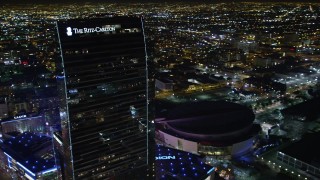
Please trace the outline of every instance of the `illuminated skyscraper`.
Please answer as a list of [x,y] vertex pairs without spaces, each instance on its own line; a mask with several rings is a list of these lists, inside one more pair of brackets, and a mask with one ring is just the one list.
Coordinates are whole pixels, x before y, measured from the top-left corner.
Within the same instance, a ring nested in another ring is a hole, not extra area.
[[66,179],[146,179],[147,165],[151,163],[148,159],[148,134],[149,130],[148,123],[148,97],[146,51],[143,24],[143,19],[135,17],[114,17],[110,18],[104,18],[69,20],[57,22],[58,33],[62,58],[57,66],[58,72],[57,76],[61,101],[60,112],[62,132],[54,134],[55,142],[59,144],[61,150],[56,153],[60,158],[61,178]]

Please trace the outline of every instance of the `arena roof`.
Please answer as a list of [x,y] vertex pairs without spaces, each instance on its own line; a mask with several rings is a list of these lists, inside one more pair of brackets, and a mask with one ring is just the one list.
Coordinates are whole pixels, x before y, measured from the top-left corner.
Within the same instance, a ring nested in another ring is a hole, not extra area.
[[181,104],[168,110],[167,116],[156,119],[156,129],[180,138],[203,143],[206,144],[214,144],[218,146],[224,146],[243,141],[257,134],[262,128],[258,125],[253,123],[255,116],[251,109],[242,105],[224,101],[204,101],[200,102],[190,102]]
[[224,101],[204,101],[202,102],[191,102],[180,105],[170,110],[166,118],[166,121],[168,125],[178,130],[185,132],[199,134],[216,134],[235,131],[251,125],[255,118],[253,111],[245,106],[238,104],[228,102]]

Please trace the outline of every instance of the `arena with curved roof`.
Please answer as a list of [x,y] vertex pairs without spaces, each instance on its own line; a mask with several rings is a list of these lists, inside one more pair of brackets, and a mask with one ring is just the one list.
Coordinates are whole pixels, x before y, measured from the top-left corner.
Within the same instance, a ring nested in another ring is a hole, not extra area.
[[203,154],[211,156],[217,156],[223,158],[229,158],[233,156],[237,156],[249,151],[252,146],[254,139],[261,129],[259,125],[253,123],[255,116],[252,110],[245,106],[239,104],[223,101],[205,101],[201,102],[191,102],[180,104],[173,108],[169,109],[167,114],[165,116],[156,118],[156,137],[159,142],[174,148],[198,154]]

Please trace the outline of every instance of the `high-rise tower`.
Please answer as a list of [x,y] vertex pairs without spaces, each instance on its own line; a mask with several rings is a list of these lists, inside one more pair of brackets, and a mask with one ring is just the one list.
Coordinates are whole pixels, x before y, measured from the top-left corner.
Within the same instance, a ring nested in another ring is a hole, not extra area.
[[148,77],[146,57],[146,49],[143,25],[143,19],[135,17],[112,17],[110,18],[82,19],[61,21],[57,22],[57,26],[61,53],[61,62],[57,64],[59,90],[61,99],[60,112],[62,131],[54,136],[61,148],[56,154],[60,157],[60,164],[61,178],[68,179],[145,179],[147,167],[149,160],[148,144]]

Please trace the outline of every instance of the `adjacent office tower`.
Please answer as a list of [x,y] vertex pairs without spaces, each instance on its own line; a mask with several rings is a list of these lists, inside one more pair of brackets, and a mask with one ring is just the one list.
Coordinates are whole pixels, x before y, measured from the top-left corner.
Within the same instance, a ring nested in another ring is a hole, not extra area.
[[57,77],[61,99],[60,112],[62,130],[61,133],[55,133],[54,138],[59,146],[55,154],[61,157],[56,160],[60,163],[61,179],[147,179],[146,166],[152,163],[148,161],[148,97],[146,53],[143,25],[143,19],[135,17],[112,17],[110,18],[82,19],[61,21],[57,22],[58,33],[62,58],[57,67],[58,71]]

